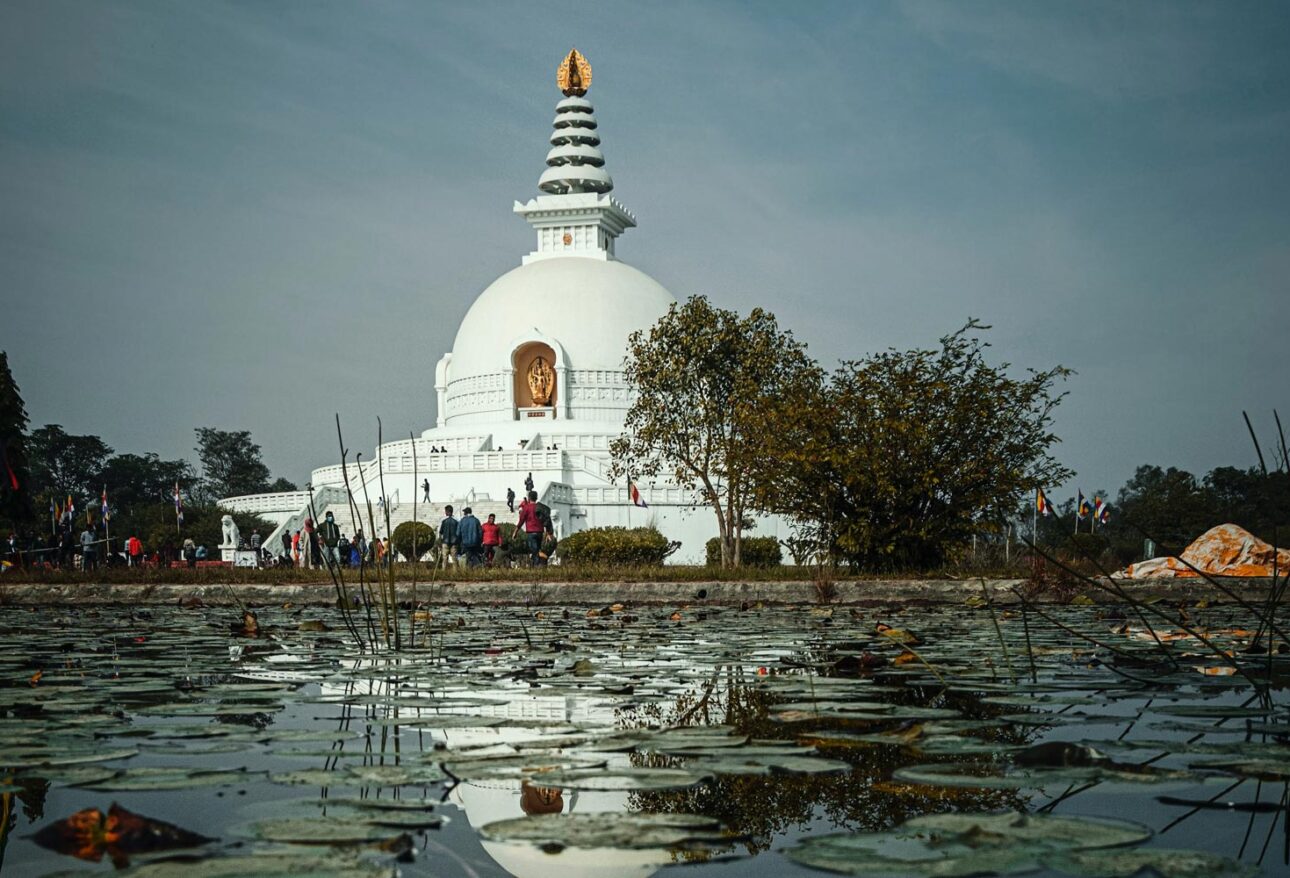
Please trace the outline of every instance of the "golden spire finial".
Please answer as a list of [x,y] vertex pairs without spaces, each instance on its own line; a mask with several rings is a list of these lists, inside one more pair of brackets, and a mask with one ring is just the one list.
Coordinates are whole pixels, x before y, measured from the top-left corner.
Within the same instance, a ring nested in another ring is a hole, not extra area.
[[574,47],[562,61],[557,72],[557,85],[565,96],[581,96],[585,95],[591,83],[592,75],[591,66],[584,56]]

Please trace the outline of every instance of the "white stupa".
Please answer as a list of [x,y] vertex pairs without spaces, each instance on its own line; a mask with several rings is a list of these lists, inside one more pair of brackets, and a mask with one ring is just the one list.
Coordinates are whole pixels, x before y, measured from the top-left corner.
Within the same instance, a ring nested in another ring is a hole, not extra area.
[[[593,106],[584,96],[591,80],[591,66],[575,48],[561,63],[556,80],[565,97],[557,104],[545,169],[538,181],[540,195],[513,207],[536,231],[536,248],[479,294],[459,326],[452,350],[442,356],[435,369],[437,424],[415,440],[390,441],[378,448],[385,490],[382,496],[376,459],[364,457],[361,469],[349,464],[349,485],[360,505],[384,496],[391,510],[390,529],[413,517],[435,525],[445,504],[470,507],[481,520],[496,512],[498,521],[515,521],[505,502],[508,487],[521,497],[529,475],[542,500],[552,509],[559,537],[588,527],[653,525],[682,546],[673,559],[701,563],[706,539],[716,535],[715,517],[707,507],[693,508],[690,493],[664,483],[638,485],[647,508],[632,507],[626,483],[610,483],[609,442],[620,435],[632,397],[623,372],[629,334],[650,328],[676,300],[659,282],[616,258],[616,239],[637,221],[613,195]],[[307,513],[309,494],[305,491],[224,498],[219,505],[276,520],[280,528],[264,541],[276,549],[281,531],[299,529]],[[354,533],[341,465],[315,468],[310,479],[318,515],[330,509],[347,534]],[[422,479],[430,482],[430,503],[424,502]]]

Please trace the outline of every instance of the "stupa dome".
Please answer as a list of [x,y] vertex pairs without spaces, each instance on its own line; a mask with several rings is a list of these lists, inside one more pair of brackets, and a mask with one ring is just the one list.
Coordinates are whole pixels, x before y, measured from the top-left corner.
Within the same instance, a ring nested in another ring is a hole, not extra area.
[[634,331],[651,327],[676,300],[663,286],[643,272],[620,261],[566,257],[529,262],[502,275],[481,293],[462,321],[453,346],[452,370],[454,378],[464,378],[509,367],[513,343],[536,331],[556,340],[562,345],[569,369],[622,369],[628,336]]
[[[461,389],[493,385],[497,376],[512,369],[514,352],[528,342],[543,342],[555,349],[558,367],[577,373],[602,372],[621,374],[629,335],[636,330],[648,330],[676,300],[663,286],[643,272],[620,261],[570,256],[533,260],[502,275],[480,294],[461,322],[451,353],[450,384]],[[446,414],[447,422],[467,413],[454,406],[450,392]],[[509,419],[510,401],[499,402]],[[481,414],[477,405],[470,406],[472,416]],[[605,384],[606,375],[593,383]]]

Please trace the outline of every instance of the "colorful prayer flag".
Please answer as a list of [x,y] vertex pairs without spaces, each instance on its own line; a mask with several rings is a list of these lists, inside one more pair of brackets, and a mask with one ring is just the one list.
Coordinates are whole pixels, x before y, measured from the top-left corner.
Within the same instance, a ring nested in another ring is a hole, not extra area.
[[109,520],[110,515],[106,491],[106,486],[104,485],[101,497],[101,516],[104,521]]
[[1081,490],[1077,492],[1077,518],[1082,521],[1090,516],[1091,509]]
[[173,496],[177,520],[178,522],[182,522],[184,519],[182,501],[178,482],[176,482],[174,487]]
[[1106,524],[1109,519],[1109,504],[1102,503],[1098,516],[1098,520],[1100,524]]
[[1042,488],[1037,488],[1036,501],[1036,508],[1039,513],[1046,517],[1051,516],[1054,511],[1053,507]]
[[643,499],[635,482],[629,479],[628,484],[629,496],[633,505],[642,508],[648,508],[648,504]]

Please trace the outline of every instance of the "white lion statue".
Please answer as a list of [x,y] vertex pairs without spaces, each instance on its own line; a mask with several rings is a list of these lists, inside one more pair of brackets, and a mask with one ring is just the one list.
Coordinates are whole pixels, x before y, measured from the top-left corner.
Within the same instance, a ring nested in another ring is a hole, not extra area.
[[240,532],[234,520],[231,515],[225,514],[222,518],[222,530],[223,538],[221,543],[221,547],[226,547],[237,548],[240,544]]

